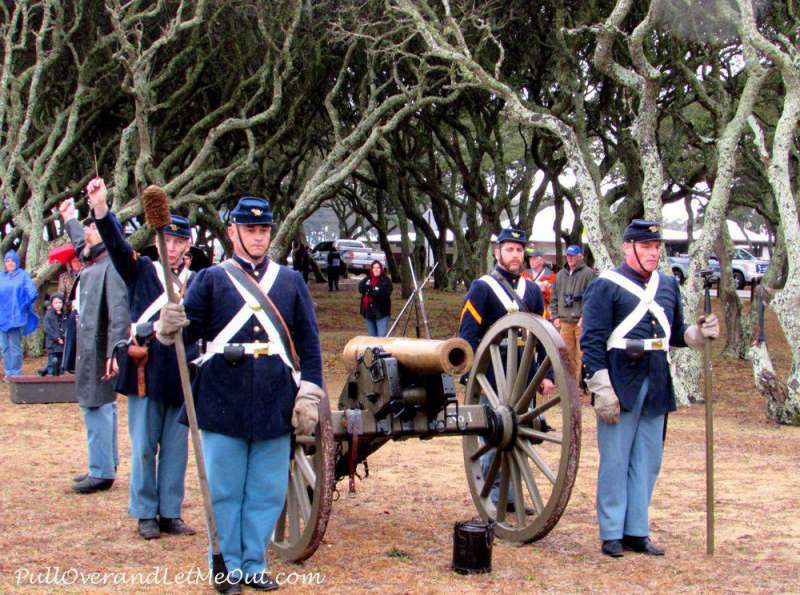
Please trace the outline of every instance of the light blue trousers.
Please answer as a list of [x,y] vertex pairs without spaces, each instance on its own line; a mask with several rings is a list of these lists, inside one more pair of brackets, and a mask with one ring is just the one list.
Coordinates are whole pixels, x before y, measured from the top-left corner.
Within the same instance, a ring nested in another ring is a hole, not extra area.
[[117,466],[119,462],[117,439],[117,405],[115,401],[98,407],[81,407],[87,433],[88,461],[88,473],[91,477],[103,479],[115,479]]
[[388,330],[389,316],[383,318],[377,319],[373,319],[365,318],[368,328],[369,336],[373,336],[382,337],[386,336]]
[[132,451],[129,496],[129,515],[139,519],[151,519],[159,515],[166,518],[176,518],[181,516],[188,451],[188,428],[178,422],[181,407],[167,406],[162,402],[148,397],[128,396],[128,425]]
[[597,511],[601,540],[621,539],[623,535],[645,537],[649,535],[649,523],[648,510],[653,490],[662,462],[664,415],[642,415],[642,407],[649,384],[645,379],[632,411],[621,411],[619,424],[610,425],[597,418],[597,434],[600,457],[597,491]]
[[4,370],[4,376],[15,376],[21,374],[23,361],[22,332],[21,327],[7,331],[0,331],[0,352],[2,355]]
[[[218,531],[220,546],[228,572],[236,579],[238,572],[243,576],[257,575],[267,570],[266,550],[277,520],[283,508],[287,490],[290,450],[290,434],[263,441],[254,441],[206,431],[202,431],[202,446],[206,464],[213,510]],[[212,551],[209,547],[209,563],[210,567]]]

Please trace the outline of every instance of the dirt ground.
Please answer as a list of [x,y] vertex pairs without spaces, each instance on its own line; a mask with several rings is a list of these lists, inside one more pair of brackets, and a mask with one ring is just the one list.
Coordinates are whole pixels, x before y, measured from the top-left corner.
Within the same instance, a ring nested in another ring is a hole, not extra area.
[[[532,592],[800,592],[800,428],[778,427],[766,421],[764,401],[755,390],[748,363],[714,359],[716,454],[716,556],[705,555],[705,495],[704,408],[696,405],[671,416],[663,466],[652,504],[652,538],[667,549],[667,556],[657,559],[631,554],[617,561],[600,555],[594,500],[597,461],[594,414],[584,405],[580,468],[570,503],[558,526],[543,540],[523,547],[495,541],[492,574],[466,577],[451,572],[453,523],[475,516],[465,477],[459,438],[390,443],[370,458],[371,477],[357,484],[357,497],[337,500],[322,547],[301,567],[272,559],[270,565],[274,573],[317,573],[322,585],[285,588],[345,593],[375,590],[388,593],[469,591]],[[207,544],[203,530],[193,537],[165,537],[148,543],[136,537],[135,521],[127,517],[129,454],[125,397],[119,399],[121,465],[117,481],[110,491],[87,496],[74,495],[69,489],[72,475],[85,471],[86,455],[82,420],[77,404],[14,405],[8,397],[8,385],[1,385],[0,398],[0,592],[213,592],[207,585],[183,584],[180,574],[206,568]],[[363,332],[353,280],[347,280],[336,295],[312,283],[322,334],[326,380],[334,403],[345,379],[338,355],[349,337]],[[434,336],[445,337],[455,333],[461,294],[426,293]],[[200,530],[204,525],[201,500],[191,453],[183,518]],[[780,369],[784,374],[791,360],[774,319],[769,319],[769,336]],[[161,584],[116,584],[131,574],[158,576]],[[60,585],[32,584],[49,578],[62,578]],[[32,372],[41,361],[26,361],[26,372]],[[102,581],[88,573],[114,573]]]

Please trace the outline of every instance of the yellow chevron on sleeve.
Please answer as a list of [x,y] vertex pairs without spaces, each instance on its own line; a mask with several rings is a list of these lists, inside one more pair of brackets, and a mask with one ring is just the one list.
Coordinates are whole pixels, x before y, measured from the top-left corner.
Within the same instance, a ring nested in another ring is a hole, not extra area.
[[460,320],[463,320],[465,313],[469,312],[473,317],[478,325],[480,325],[482,321],[482,318],[475,308],[472,304],[470,300],[467,300],[463,308],[460,316]]

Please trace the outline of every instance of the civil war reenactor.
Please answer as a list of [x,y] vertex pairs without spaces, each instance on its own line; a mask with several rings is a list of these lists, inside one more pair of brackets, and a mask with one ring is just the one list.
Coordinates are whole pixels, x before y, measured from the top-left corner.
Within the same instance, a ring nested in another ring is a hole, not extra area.
[[[128,426],[132,450],[129,495],[129,515],[138,520],[137,532],[145,540],[159,538],[161,533],[191,535],[196,532],[181,519],[188,450],[188,428],[178,421],[183,402],[175,349],[158,343],[154,338],[161,307],[167,302],[166,282],[172,283],[178,295],[183,296],[194,275],[185,267],[183,256],[191,245],[190,225],[185,217],[171,215],[171,224],[164,229],[170,271],[163,271],[161,264],[135,252],[124,236],[120,223],[108,207],[106,186],[102,178],[94,178],[87,186],[88,198],[98,230],[106,246],[114,266],[127,285],[131,322],[129,333],[130,342],[121,364],[117,391],[128,396]],[[199,353],[197,346],[187,343],[187,358],[197,357]]]
[[130,323],[125,284],[113,266],[94,222],[90,218],[79,223],[73,199],[68,199],[59,205],[59,211],[71,241],[84,264],[69,296],[75,316],[75,330],[65,342],[64,368],[75,373],[76,394],[87,430],[88,472],[73,478],[72,490],[81,495],[109,489],[113,485],[119,460],[117,436],[117,406],[114,379],[118,373],[117,356],[127,340]]
[[273,219],[269,201],[262,198],[242,197],[229,215],[227,232],[234,249],[234,257],[200,272],[186,295],[184,306],[169,303],[162,311],[157,340],[169,344],[183,327],[189,340],[205,339],[206,347],[194,385],[194,395],[220,549],[229,574],[223,581],[214,576],[214,588],[223,593],[240,593],[240,582],[259,590],[273,590],[279,585],[268,574],[265,550],[285,500],[288,482],[292,427],[305,436],[313,433],[318,420],[318,402],[323,395],[320,344],[312,299],[301,274],[272,261],[268,256]]
[[679,287],[674,277],[658,271],[661,243],[660,227],[657,222],[635,219],[625,229],[623,237],[624,262],[616,268],[602,272],[585,293],[581,346],[597,417],[597,434],[600,457],[596,503],[603,554],[619,558],[625,549],[652,555],[663,555],[664,551],[649,539],[648,507],[662,460],[665,415],[677,408],[669,366],[669,346],[702,349],[705,337],[716,338],[719,334],[719,324],[716,316],[701,317],[696,324],[689,326],[684,323]]
[[[460,318],[459,336],[467,341],[475,352],[486,332],[495,322],[508,313],[519,311],[542,315],[544,310],[543,298],[540,290],[534,282],[521,276],[524,266],[526,235],[524,231],[512,228],[504,228],[499,234],[493,249],[496,266],[494,271],[472,282],[466,295]],[[542,382],[541,391],[546,394],[553,391],[552,370]],[[494,451],[489,451],[482,459],[483,474],[487,473],[494,456]],[[496,505],[499,498],[499,479],[491,489],[491,501]],[[513,490],[509,490],[507,512],[514,512],[515,508]],[[487,379],[494,385],[493,368],[487,372]],[[546,432],[549,426],[541,419],[541,429]],[[535,373],[537,367],[532,365],[531,376]],[[534,511],[526,509],[526,513],[533,514]]]
[[581,354],[580,339],[583,309],[584,291],[596,276],[595,271],[583,262],[583,248],[576,244],[568,247],[565,252],[566,256],[566,267],[562,268],[556,275],[550,302],[550,312],[554,326],[558,329],[561,336],[565,343],[567,352],[572,364],[577,384],[581,386]]

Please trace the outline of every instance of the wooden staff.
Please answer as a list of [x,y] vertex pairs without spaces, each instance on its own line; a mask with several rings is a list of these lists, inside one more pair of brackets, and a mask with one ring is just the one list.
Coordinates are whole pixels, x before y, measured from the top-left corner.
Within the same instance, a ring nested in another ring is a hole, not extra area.
[[[706,466],[707,516],[707,554],[713,557],[715,548],[714,534],[715,530],[714,515],[714,457],[713,422],[712,397],[711,350],[711,341],[710,337],[705,337],[703,355],[705,414],[706,436]],[[711,271],[704,271],[700,273],[703,277],[704,283],[704,314],[706,318],[712,313],[710,292],[711,284]]]
[[[199,431],[182,333],[178,332],[175,336],[175,348],[185,406],[189,423],[191,437],[204,505],[204,509],[212,547],[212,580],[218,576],[227,577],[227,570],[224,559],[219,547],[219,540],[212,505]],[[155,231],[161,265],[164,271],[166,289],[169,302],[179,304],[179,299],[174,290],[163,228],[171,223],[166,193],[162,188],[151,184],[142,192],[142,199],[144,212],[147,225]]]

